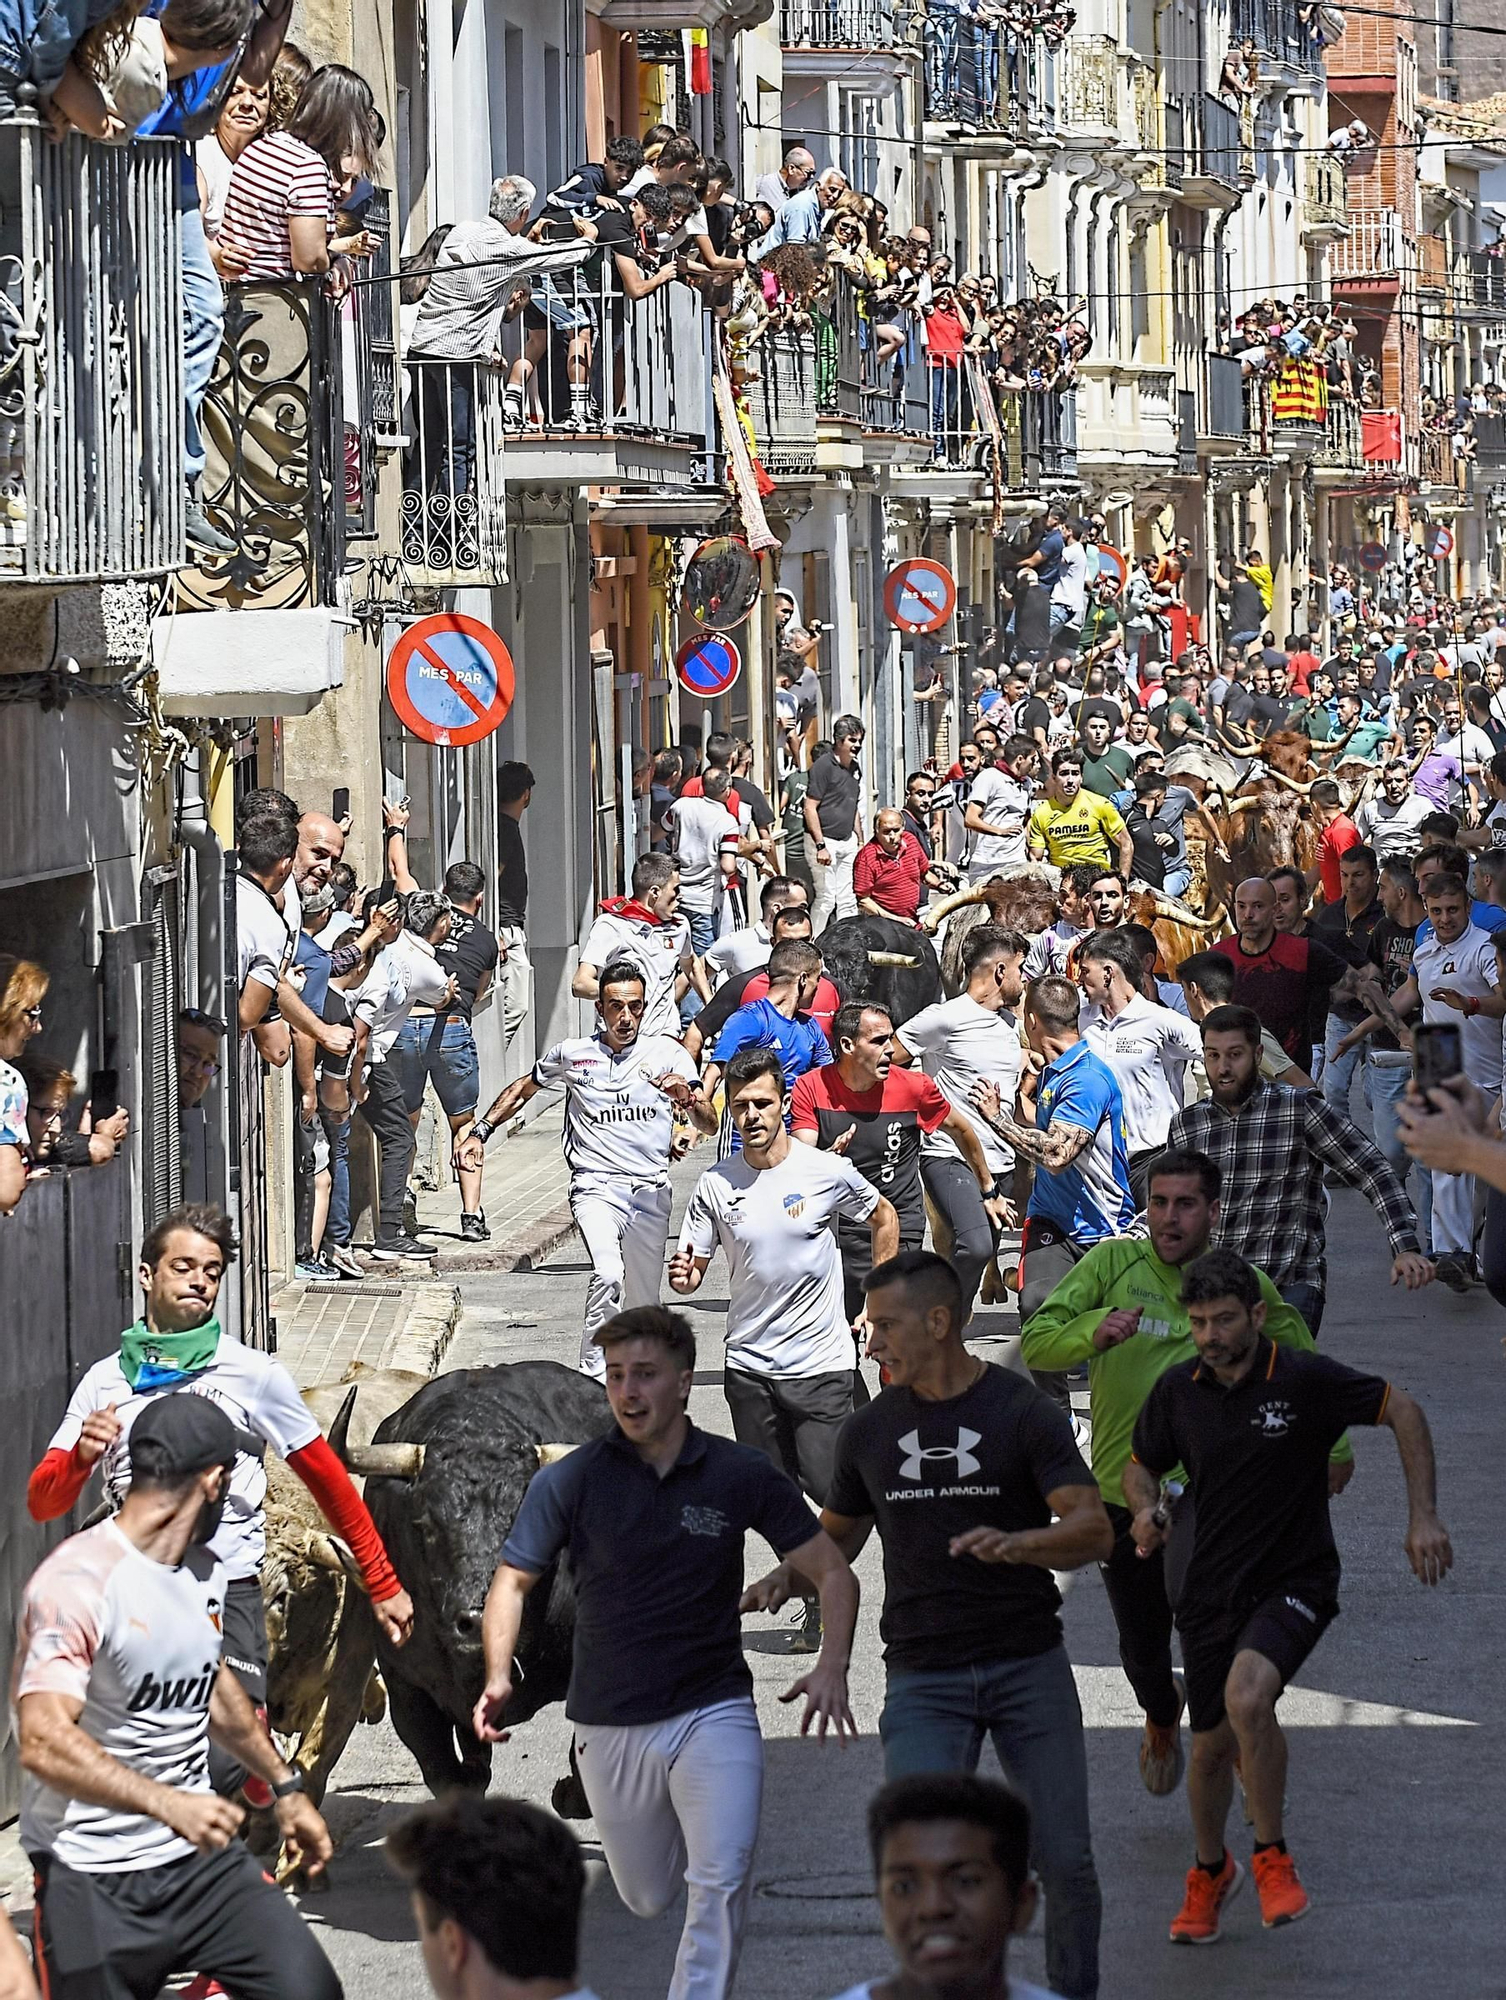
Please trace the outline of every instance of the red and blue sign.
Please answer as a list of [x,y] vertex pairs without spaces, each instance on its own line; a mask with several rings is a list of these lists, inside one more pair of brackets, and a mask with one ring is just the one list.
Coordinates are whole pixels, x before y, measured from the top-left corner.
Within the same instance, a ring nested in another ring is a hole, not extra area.
[[1388,559],[1387,550],[1382,543],[1372,541],[1365,544],[1359,550],[1358,560],[1363,568],[1370,572],[1378,572],[1386,567]]
[[957,593],[954,577],[943,565],[925,558],[910,558],[896,565],[886,577],[883,594],[884,608],[890,622],[902,631],[914,634],[935,632],[945,625],[955,608]]
[[701,699],[709,700],[725,694],[736,684],[742,669],[742,659],[739,649],[732,639],[721,633],[702,631],[682,645],[676,657],[676,672],[681,687]]
[[1424,538],[1424,548],[1429,559],[1438,562],[1445,561],[1454,551],[1454,538],[1451,530],[1444,526],[1435,526],[1428,530]]
[[497,632],[480,620],[457,613],[444,613],[417,620],[394,644],[386,667],[386,689],[392,708],[408,731],[423,741],[441,747],[464,747],[493,734],[509,711],[515,695],[515,669],[509,650]]
[[1122,553],[1112,546],[1105,544],[1093,544],[1088,547],[1087,556],[1089,582],[1096,582],[1100,577],[1109,576],[1113,578],[1116,588],[1122,590],[1127,578],[1127,563]]

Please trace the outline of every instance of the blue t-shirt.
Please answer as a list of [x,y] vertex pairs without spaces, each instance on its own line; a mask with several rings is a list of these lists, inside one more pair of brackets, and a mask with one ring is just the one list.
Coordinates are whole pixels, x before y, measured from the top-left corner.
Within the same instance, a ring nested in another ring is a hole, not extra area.
[[1081,1249],[1126,1231],[1136,1214],[1128,1177],[1127,1142],[1122,1093],[1113,1071],[1081,1040],[1044,1068],[1037,1093],[1036,1126],[1044,1132],[1056,1118],[1094,1133],[1093,1141],[1065,1168],[1058,1172],[1036,1171],[1026,1217],[1048,1222]]
[[[1471,923],[1491,936],[1506,926],[1506,908],[1473,900],[1471,904]],[[1433,936],[1434,928],[1430,919],[1424,918],[1418,928],[1414,944],[1414,951]]]
[[309,1008],[322,1018],[327,996],[331,967],[331,957],[329,951],[307,932],[300,931],[295,951],[295,965],[305,970],[305,979],[301,997]]
[[1057,530],[1049,530],[1044,536],[1039,547],[1040,561],[1036,571],[1039,585],[1048,589],[1058,582],[1065,545],[1063,536]]
[[752,1047],[770,1047],[779,1053],[787,1091],[807,1071],[829,1065],[834,1060],[825,1034],[820,1025],[808,1015],[784,1016],[766,997],[739,1007],[727,1019],[715,1043],[711,1059],[723,1066],[741,1050]]

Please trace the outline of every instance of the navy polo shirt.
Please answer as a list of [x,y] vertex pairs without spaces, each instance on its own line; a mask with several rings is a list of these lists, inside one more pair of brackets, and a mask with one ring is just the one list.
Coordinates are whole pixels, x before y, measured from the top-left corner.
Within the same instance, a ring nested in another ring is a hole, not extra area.
[[533,1476],[501,1554],[504,1564],[539,1575],[562,1554],[568,1554],[576,1601],[574,1650],[566,1713],[573,1722],[603,1726],[648,1724],[752,1692],[752,1677],[742,1653],[739,1602],[744,1586],[744,1536],[756,1529],[781,1559],[816,1535],[820,1525],[793,1482],[761,1452],[690,1426],[679,1458],[661,1479],[619,1430],[587,1443]]

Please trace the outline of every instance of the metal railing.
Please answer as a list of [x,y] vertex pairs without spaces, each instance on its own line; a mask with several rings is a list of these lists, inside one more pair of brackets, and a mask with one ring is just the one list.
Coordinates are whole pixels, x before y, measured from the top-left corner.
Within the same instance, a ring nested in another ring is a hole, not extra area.
[[1315,463],[1321,466],[1360,469],[1364,464],[1360,407],[1353,400],[1330,401],[1325,416],[1323,441],[1315,457]]
[[892,48],[898,39],[897,12],[894,0],[783,0],[780,11],[780,37],[783,47],[867,51]]
[[1426,430],[1419,437],[1422,479],[1431,487],[1457,489],[1462,483],[1463,462],[1454,456],[1451,433]]
[[1183,187],[1187,163],[1186,148],[1186,117],[1183,105],[1178,101],[1167,98],[1162,101],[1165,139],[1165,149],[1161,172],[1161,183],[1169,189],[1179,190]]
[[178,213],[178,147],[171,141],[145,140],[126,147],[98,146],[75,132],[57,143],[33,120],[0,123],[0,333],[0,487],[0,577],[28,581],[109,580],[165,574],[182,561],[185,505],[182,281]]
[[1348,209],[1349,236],[1331,245],[1329,253],[1330,281],[1352,278],[1382,278],[1399,275],[1410,266],[1415,247],[1405,235],[1400,217],[1393,208],[1362,207]]
[[860,322],[860,389],[862,422],[867,431],[925,436],[929,426],[927,371],[918,340],[912,335],[892,357],[881,357],[875,326],[866,320]]
[[447,362],[408,356],[411,387],[411,442],[404,461],[400,538],[401,560],[411,570],[496,582],[506,578],[505,438],[501,371],[483,363]]
[[284,609],[333,604],[344,559],[347,528],[345,428],[339,309],[319,277],[238,283],[227,287],[224,335],[200,418],[208,458],[200,492],[207,516],[236,546],[227,556],[203,555],[179,576],[180,593],[192,604],[237,608],[258,602]]
[[1335,228],[1345,226],[1347,219],[1347,201],[1343,168],[1334,158],[1309,155],[1305,161],[1304,205],[1307,220],[1312,227]]
[[1462,255],[1456,267],[1456,287],[1461,305],[1473,311],[1498,314],[1506,310],[1506,257],[1483,250],[1469,250]]
[[[1064,46],[1060,114],[1068,126],[1118,129],[1118,59],[1116,38],[1104,33],[1073,36]],[[1148,137],[1142,129],[1142,144],[1152,149],[1159,143],[1153,131]]]
[[1474,416],[1473,423],[1476,442],[1476,459],[1479,464],[1506,465],[1506,416],[1495,412],[1481,412]]
[[744,392],[761,460],[772,477],[803,475],[815,470],[818,428],[815,339],[811,328],[770,327],[749,351],[759,370],[757,379],[746,384]]
[[1229,26],[1231,46],[1251,40],[1261,55],[1309,74],[1322,74],[1324,43],[1317,27],[1317,7],[1305,7],[1301,10],[1311,18],[1302,20],[1297,0],[1231,0]]
[[1195,475],[1198,468],[1197,445],[1197,395],[1195,391],[1178,390],[1177,395],[1177,473],[1186,476]]
[[1243,439],[1248,431],[1242,369],[1238,360],[1231,357],[1210,354],[1203,356],[1202,435],[1224,439]]
[[1182,101],[1188,174],[1217,181],[1235,190],[1241,185],[1244,148],[1239,114],[1218,96],[1205,92]]
[[962,18],[949,10],[928,15],[925,26],[924,117],[939,123],[1007,130],[1026,135],[1032,127],[1054,122],[1052,56],[1038,36],[1022,36],[1010,29]]
[[1070,389],[1022,391],[1013,399],[1018,409],[1021,450],[1021,479],[1024,491],[1034,491],[1052,483],[1073,480],[1078,476],[1077,390]]
[[[392,282],[367,282],[350,289],[340,315],[341,363],[346,394],[344,451],[347,527],[350,536],[372,536],[376,531],[376,502],[380,451],[395,443],[398,426],[397,344]],[[374,189],[367,203],[362,225],[373,241],[373,253],[360,267],[363,279],[392,281],[389,190]]]

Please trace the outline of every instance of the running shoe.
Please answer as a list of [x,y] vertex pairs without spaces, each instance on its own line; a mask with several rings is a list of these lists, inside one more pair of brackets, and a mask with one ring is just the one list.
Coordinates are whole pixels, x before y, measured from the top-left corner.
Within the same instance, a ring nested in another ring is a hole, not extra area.
[[335,1280],[340,1275],[333,1265],[318,1257],[298,1260],[295,1266],[295,1276],[301,1280],[313,1282],[327,1282]]
[[1182,1778],[1185,1765],[1185,1756],[1180,1729],[1181,1716],[1186,1704],[1185,1686],[1182,1674],[1173,1674],[1179,1704],[1177,1720],[1168,1727],[1156,1726],[1147,1717],[1139,1753],[1139,1769],[1145,1789],[1154,1796],[1164,1796],[1175,1790]]
[[324,1253],[327,1262],[340,1278],[359,1281],[364,1278],[366,1272],[347,1245],[326,1246]]
[[431,1260],[437,1252],[437,1246],[403,1233],[403,1235],[379,1236],[374,1240],[370,1253],[374,1260],[385,1262],[404,1260]]
[[820,1651],[823,1630],[819,1599],[806,1599],[801,1602],[800,1612],[792,1633],[790,1648],[791,1653],[814,1654]]
[[483,1242],[489,1240],[491,1234],[483,1211],[473,1213],[462,1212],[460,1219],[460,1229],[462,1240],[473,1242]]
[[1244,1879],[1244,1870],[1225,1849],[1223,1868],[1215,1878],[1197,1863],[1188,1873],[1183,1906],[1170,1925],[1169,1936],[1173,1943],[1209,1946],[1221,1937],[1221,1916],[1228,1903],[1237,1893]]
[[1298,1877],[1294,1862],[1288,1853],[1272,1848],[1253,1854],[1252,1867],[1264,1928],[1280,1927],[1299,1920],[1307,1914],[1310,1906],[1309,1898]]
[[1435,1258],[1435,1277],[1458,1295],[1465,1293],[1470,1289],[1471,1277],[1468,1258],[1452,1253],[1444,1253]]

